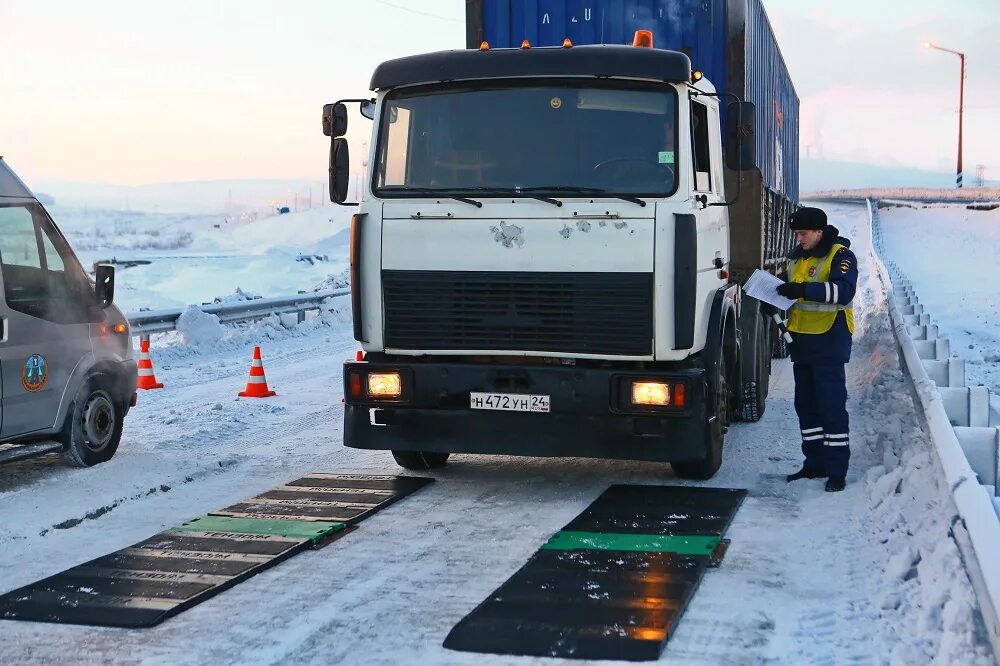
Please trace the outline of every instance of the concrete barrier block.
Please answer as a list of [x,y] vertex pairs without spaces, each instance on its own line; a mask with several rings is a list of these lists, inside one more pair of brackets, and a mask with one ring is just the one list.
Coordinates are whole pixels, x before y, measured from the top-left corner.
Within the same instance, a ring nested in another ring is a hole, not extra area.
[[969,415],[969,425],[973,427],[986,427],[990,425],[990,395],[988,387],[982,386],[969,387],[970,394],[969,399],[970,408]]
[[1000,427],[955,427],[955,433],[970,466],[979,478],[979,482],[984,485],[997,486],[998,475],[1000,464]]
[[970,427],[970,390],[966,387],[938,387],[938,391],[941,396],[943,405],[949,421],[952,426],[959,426]]
[[925,340],[929,339],[927,333],[927,326],[919,325],[907,325],[906,328],[907,333],[914,341],[921,340]]
[[935,357],[939,359],[945,359],[950,357],[950,342],[948,338],[938,338],[934,341],[936,348]]
[[937,341],[919,340],[914,340],[913,342],[918,354],[918,357],[923,360],[932,360],[940,358],[937,354]]
[[916,326],[920,324],[920,319],[921,315],[915,314],[903,314],[903,322],[908,326]]
[[[965,363],[964,359],[954,358],[947,359],[948,365],[948,386],[953,387],[962,387],[966,385]],[[987,424],[990,422],[987,419]]]
[[949,359],[938,360],[922,360],[921,362],[929,377],[938,387],[946,387],[950,386],[948,381],[949,375]]

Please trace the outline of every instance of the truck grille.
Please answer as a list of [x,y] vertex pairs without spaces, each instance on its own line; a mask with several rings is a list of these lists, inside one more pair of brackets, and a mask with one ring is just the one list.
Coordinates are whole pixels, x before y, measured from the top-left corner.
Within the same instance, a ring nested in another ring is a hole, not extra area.
[[383,275],[386,348],[402,349],[504,350],[640,356],[651,355],[653,332],[653,273],[458,272],[448,271],[407,271],[385,270]]

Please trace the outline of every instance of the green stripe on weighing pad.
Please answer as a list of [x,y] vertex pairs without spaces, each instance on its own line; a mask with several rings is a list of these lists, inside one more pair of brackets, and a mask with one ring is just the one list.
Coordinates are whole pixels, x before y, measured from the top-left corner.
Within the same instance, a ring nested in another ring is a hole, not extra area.
[[715,536],[684,536],[641,534],[628,534],[572,531],[560,531],[554,535],[540,548],[554,550],[609,550],[672,553],[683,555],[712,555],[721,539]]
[[278,536],[317,541],[346,528],[346,524],[339,522],[309,521],[274,519],[253,519],[208,515],[188,521],[173,529],[178,531],[201,532],[221,532]]

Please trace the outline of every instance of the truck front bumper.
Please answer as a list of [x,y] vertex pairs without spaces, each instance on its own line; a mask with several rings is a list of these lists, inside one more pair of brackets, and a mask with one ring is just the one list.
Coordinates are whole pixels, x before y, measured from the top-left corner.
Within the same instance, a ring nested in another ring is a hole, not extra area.
[[[573,457],[587,457],[658,461],[692,461],[706,458],[707,421],[704,370],[696,369],[644,371],[553,365],[514,365],[455,363],[396,363],[345,362],[345,446],[366,449]],[[637,380],[679,382],[685,385],[685,408],[632,407],[622,389]],[[550,397],[550,413],[471,409],[470,392],[542,395]],[[403,381],[403,394],[398,401],[378,401],[358,393],[356,379],[353,396],[350,375],[361,375],[362,388],[368,372],[400,371]]]

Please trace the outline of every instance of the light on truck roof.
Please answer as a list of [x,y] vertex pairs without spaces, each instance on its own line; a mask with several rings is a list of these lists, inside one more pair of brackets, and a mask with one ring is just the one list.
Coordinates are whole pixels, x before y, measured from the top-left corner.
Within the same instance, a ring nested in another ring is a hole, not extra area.
[[636,30],[635,32],[633,44],[634,47],[653,48],[653,33],[649,30]]
[[525,39],[524,39],[520,47],[522,49],[530,49],[531,47],[529,40]]
[[691,77],[693,82],[699,82],[703,77],[703,73],[699,70],[692,70]]
[[490,50],[490,46],[487,41],[485,41],[485,40],[481,42],[479,49],[481,51],[486,51]]
[[569,38],[565,38],[562,47],[565,48],[569,48],[573,46],[572,42]]

